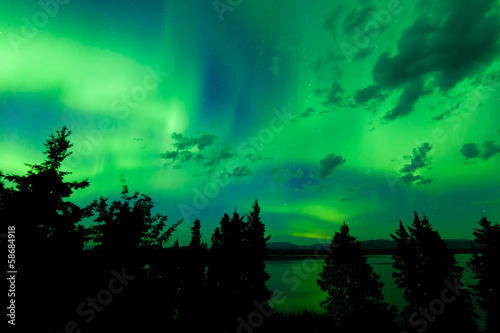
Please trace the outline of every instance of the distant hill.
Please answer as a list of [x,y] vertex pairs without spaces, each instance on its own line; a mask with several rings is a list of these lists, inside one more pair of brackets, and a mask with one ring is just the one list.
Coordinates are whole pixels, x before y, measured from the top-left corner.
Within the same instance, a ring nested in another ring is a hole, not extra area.
[[[270,242],[266,245],[268,250],[314,250],[318,245],[324,248],[329,246],[330,242],[326,242],[322,244],[318,243],[314,245],[302,246],[286,242]],[[361,241],[361,248],[365,250],[392,250],[396,248],[396,242],[392,240],[384,239],[373,240]],[[445,242],[450,249],[458,250],[471,249],[471,240],[461,239],[446,239]]]
[[[267,249],[272,250],[300,250],[309,249],[310,246],[301,246],[293,244],[286,242],[269,242],[266,247]],[[311,248],[314,249],[314,246]]]

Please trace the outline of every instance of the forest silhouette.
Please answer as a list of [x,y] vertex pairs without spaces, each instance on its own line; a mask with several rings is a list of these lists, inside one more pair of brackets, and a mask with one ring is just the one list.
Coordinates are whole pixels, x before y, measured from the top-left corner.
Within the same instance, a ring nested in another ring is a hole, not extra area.
[[[273,310],[273,292],[266,284],[270,277],[266,270],[266,245],[270,238],[266,234],[257,199],[248,214],[224,214],[212,235],[210,247],[202,241],[200,220],[195,220],[191,227],[191,242],[182,248],[177,241],[166,247],[167,242],[175,237],[177,227],[185,221],[170,223],[165,215],[151,213],[155,203],[149,195],[133,192],[124,183],[118,200],[100,197],[83,208],[68,200],[74,192],[91,186],[88,179],[70,182],[65,180],[69,172],[63,171],[64,161],[71,153],[70,132],[65,126],[45,142],[45,160],[40,164],[26,164],[30,168],[24,176],[0,173],[0,201],[1,233],[11,226],[15,227],[15,265],[16,269],[15,326],[22,331],[51,332],[191,332],[206,330],[221,332],[344,332],[359,331],[392,332],[500,332],[500,226],[483,217],[473,231],[472,258],[467,264],[476,282],[468,287],[460,284],[463,268],[458,266],[453,254],[425,215],[421,219],[416,212],[412,225],[405,227],[401,221],[390,237],[398,244],[393,256],[394,279],[398,287],[402,289],[408,305],[399,314],[394,306],[385,301],[382,293],[383,283],[363,255],[360,243],[351,233],[346,222],[334,234],[317,282],[326,297],[319,302],[325,313],[304,312],[297,314],[284,314]],[[84,219],[93,219],[92,227],[81,224]],[[483,322],[476,313],[484,313]]]

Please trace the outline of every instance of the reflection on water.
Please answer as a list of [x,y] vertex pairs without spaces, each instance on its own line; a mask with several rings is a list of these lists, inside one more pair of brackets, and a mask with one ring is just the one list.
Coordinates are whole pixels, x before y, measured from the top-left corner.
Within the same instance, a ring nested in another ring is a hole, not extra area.
[[[313,260],[305,258],[291,260],[270,260],[266,261],[267,271],[271,276],[267,284],[268,288],[272,291],[279,290],[283,293],[280,304],[275,304],[275,309],[279,311],[288,312],[300,312],[305,309],[323,313],[318,301],[326,299],[326,295],[317,284],[318,275],[324,264],[324,260]],[[392,277],[392,255],[369,255],[366,260],[373,268],[376,273],[381,276],[381,279],[384,284],[383,293],[386,301],[397,306],[398,310],[402,310],[406,303],[403,297],[403,291],[397,288]],[[457,254],[456,259],[461,267],[464,267],[471,256],[470,254]],[[465,269],[461,280],[462,284],[472,283],[471,272]]]

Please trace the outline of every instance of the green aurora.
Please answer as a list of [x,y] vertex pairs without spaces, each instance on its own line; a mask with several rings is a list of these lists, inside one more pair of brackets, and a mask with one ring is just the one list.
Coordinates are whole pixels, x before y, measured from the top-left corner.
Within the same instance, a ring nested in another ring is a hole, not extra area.
[[493,222],[500,221],[500,114],[500,1],[420,1],[398,0],[319,1],[212,0],[86,1],[48,1],[3,1],[0,5],[0,92],[1,96],[0,127],[1,170],[5,173],[23,174],[28,169],[23,163],[41,163],[44,140],[64,125],[70,127],[74,153],[61,170],[74,172],[68,179],[89,179],[91,186],[74,194],[73,200],[81,206],[100,196],[118,196],[123,178],[132,190],[151,194],[158,212],[168,215],[170,223],[186,218],[176,235],[182,245],[187,243],[194,218],[200,218],[205,242],[210,243],[210,236],[225,212],[248,213],[254,200],[259,198],[264,223],[273,240],[312,245],[320,239],[329,239],[344,220],[349,223],[353,235],[361,240],[388,238],[400,220],[410,224],[414,211],[425,213],[443,238],[472,238],[472,230],[484,214]]

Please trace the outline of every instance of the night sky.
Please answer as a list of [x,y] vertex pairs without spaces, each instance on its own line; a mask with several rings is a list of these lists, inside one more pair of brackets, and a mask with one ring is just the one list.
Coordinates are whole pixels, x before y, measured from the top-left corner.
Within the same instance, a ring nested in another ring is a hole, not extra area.
[[201,218],[203,238],[207,242],[224,213],[248,213],[254,200],[259,198],[264,223],[271,240],[313,245],[320,239],[329,239],[345,220],[350,226],[352,235],[361,240],[387,238],[396,229],[399,219],[411,224],[414,211],[425,213],[443,238],[472,238],[472,232],[483,214],[496,223],[500,218],[500,32],[499,1],[453,0],[434,1],[384,0],[293,1],[283,0],[223,0],[75,1],[62,0],[44,9],[35,1],[2,1],[0,28],[0,168],[4,173],[25,174],[26,164],[42,162],[43,142],[65,124],[72,130],[73,153],[61,170],[74,172],[67,180],[89,179],[91,186],[74,194],[71,199],[82,206],[103,195],[117,198],[124,178],[131,190],[150,194],[157,205],[155,210],[168,216],[170,223],[186,218],[172,238],[187,246],[193,219]]

